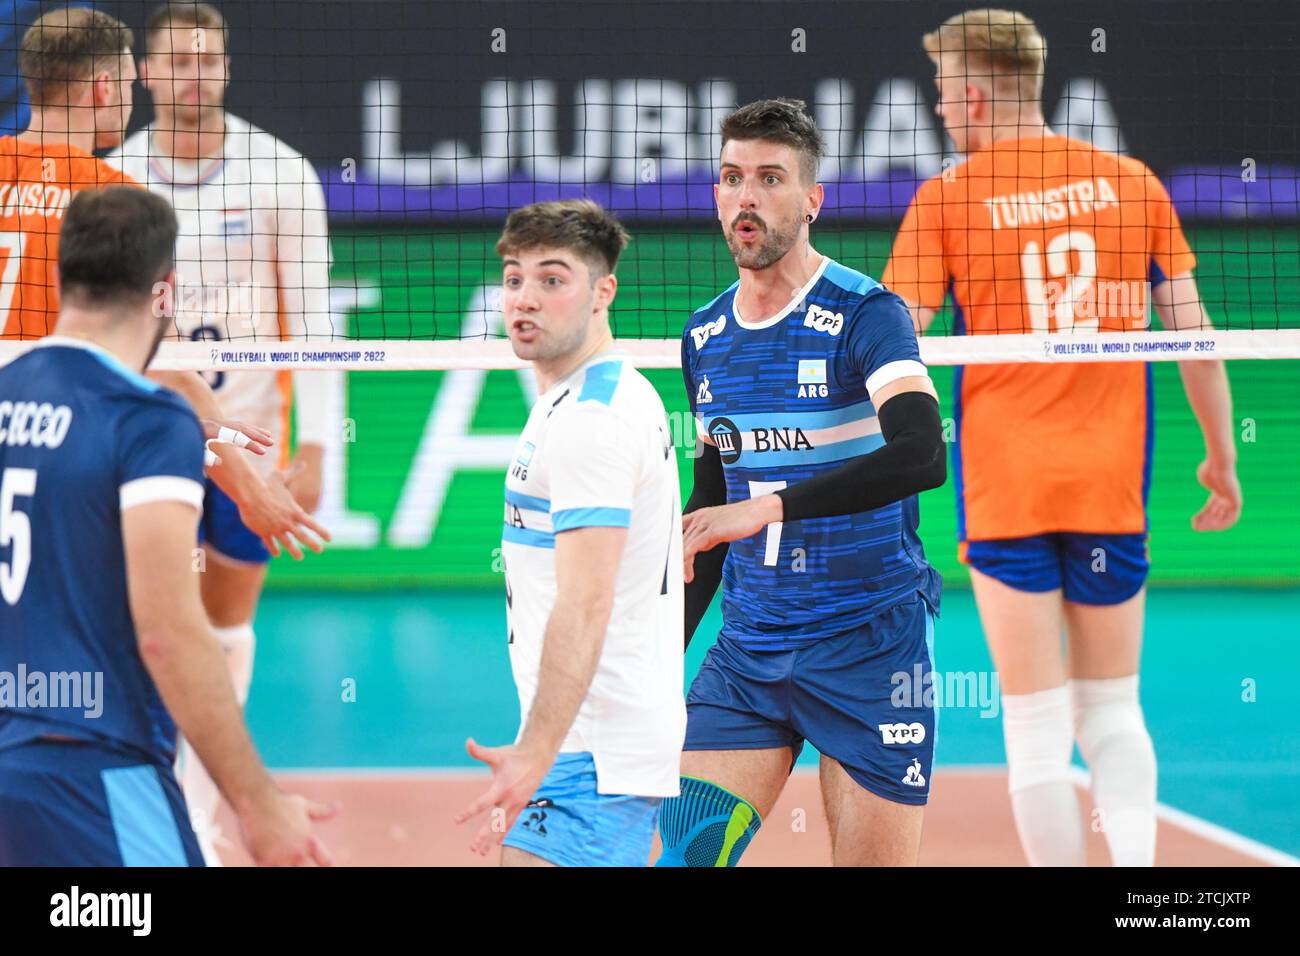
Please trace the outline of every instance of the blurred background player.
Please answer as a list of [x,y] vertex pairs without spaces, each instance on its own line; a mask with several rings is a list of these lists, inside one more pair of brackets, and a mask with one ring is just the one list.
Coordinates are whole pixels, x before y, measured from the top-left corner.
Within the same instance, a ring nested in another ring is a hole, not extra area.
[[688,641],[722,581],[724,626],[690,688],[681,798],[667,802],[661,818],[662,866],[734,865],[778,797],[806,739],[821,752],[820,780],[836,865],[904,865],[916,863],[932,768],[934,712],[919,687],[898,702],[896,674],[921,676],[933,670],[932,637],[941,584],[919,541],[917,492],[943,484],[946,466],[937,400],[905,304],[875,281],[816,252],[808,232],[824,201],[816,176],[824,140],[799,100],[766,100],[744,106],[722,121],[721,175],[714,189],[719,216],[740,280],[691,317],[682,339],[682,372],[703,445],[683,526]]
[[473,848],[484,854],[503,839],[502,866],[646,866],[662,798],[676,795],[684,725],[680,489],[663,402],[644,376],[614,353],[608,311],[618,288],[613,271],[629,237],[615,218],[588,199],[533,204],[511,213],[496,249],[503,259],[503,312],[513,351],[536,369],[539,391],[507,475],[503,540],[511,665],[520,700],[522,727],[513,746],[486,748],[469,739],[468,752],[492,768],[492,786],[457,818],[458,823],[492,808],[497,815],[477,833]]
[[[1138,701],[1138,672],[1148,561],[1146,511],[1153,424],[1149,365],[1130,363],[976,365],[958,369],[954,384],[958,436],[953,455],[958,497],[959,555],[969,564],[976,602],[1000,679],[1011,799],[1021,841],[1032,865],[1083,865],[1084,828],[1068,771],[1074,738],[1089,768],[1098,817],[1115,865],[1153,865],[1155,848],[1156,760]],[[1032,21],[1018,12],[982,9],[955,15],[923,40],[937,70],[938,112],[965,163],[921,186],[900,228],[883,281],[908,302],[922,331],[952,290],[958,333],[1128,331],[1147,328],[1147,291],[1165,329],[1211,329],[1192,272],[1195,262],[1165,188],[1145,164],[1051,133],[1040,109],[1046,45]],[[1180,362],[1186,394],[1203,432],[1207,453],[1196,474],[1211,496],[1192,524],[1199,531],[1227,529],[1241,513],[1229,389],[1222,361]],[[1061,627],[1068,632],[1068,661],[1061,660]]]
[[[59,231],[68,202],[79,191],[117,183],[138,184],[90,154],[90,150],[119,146],[132,109],[132,85],[136,72],[130,50],[134,35],[125,25],[105,13],[82,8],[60,8],[43,15],[23,34],[18,63],[32,104],[30,125],[20,136],[0,138],[0,251],[5,254],[0,294],[5,339],[36,339],[49,333],[58,314],[58,291],[55,281]],[[265,479],[229,444],[207,473],[238,504],[241,516],[277,554],[280,545],[301,558],[300,540],[316,551],[320,546],[306,529],[327,539],[329,535],[306,514],[276,476]],[[220,436],[223,425],[232,427],[232,438],[259,455],[272,436],[254,425],[228,419],[204,381],[196,373],[149,371],[147,376],[177,391],[194,407],[210,440]]]
[[82,8],[56,9],[39,18],[24,34],[17,60],[32,105],[29,128],[15,137],[0,137],[0,252],[5,260],[0,290],[1,340],[34,339],[50,333],[59,312],[54,278],[59,230],[66,207],[75,192],[126,182],[124,175],[91,155],[93,150],[119,146],[132,109],[132,85],[137,75],[131,53],[132,33],[125,25],[105,13]]
[[[278,791],[253,748],[199,599],[193,556],[203,491],[204,432],[184,400],[140,375],[155,352],[167,319],[155,312],[157,283],[171,281],[177,220],[165,201],[134,188],[81,192],[67,208],[58,264],[63,305],[55,334],[0,370],[0,500],[5,532],[0,558],[0,671],[13,674],[48,674],[49,697],[38,701],[31,693],[0,702],[0,865],[203,865],[173,772],[177,723],[196,747],[237,810],[245,843],[256,861],[268,864],[328,863],[328,855],[311,830],[310,819],[325,819],[332,811]],[[81,679],[77,694],[65,698],[53,688]]]
[[[148,16],[140,78],[154,100],[154,123],[129,137],[107,160],[173,204],[179,220],[175,317],[167,337],[187,341],[249,338],[263,343],[285,338],[327,341],[334,335],[329,309],[329,246],[324,196],[315,172],[303,156],[268,133],[223,110],[230,73],[226,22],[216,7],[203,3],[181,2],[160,5]],[[204,605],[224,649],[241,706],[246,701],[252,677],[255,640],[253,622],[271,554],[258,535],[244,525],[235,502],[209,482],[201,531],[208,560],[201,588]],[[296,407],[296,451],[286,482],[301,508],[314,512],[320,499],[322,449],[331,426],[324,378],[328,372],[215,371],[209,381],[225,413],[243,420],[265,423],[282,452],[289,447],[289,407]],[[220,799],[210,777],[183,744],[181,778],[209,864],[219,863],[215,848],[219,836],[212,822]],[[263,471],[277,464],[268,456]]]

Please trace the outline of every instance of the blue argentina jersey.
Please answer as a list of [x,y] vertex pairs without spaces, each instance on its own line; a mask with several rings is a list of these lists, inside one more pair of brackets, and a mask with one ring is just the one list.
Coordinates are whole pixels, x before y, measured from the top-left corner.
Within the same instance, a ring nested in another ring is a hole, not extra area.
[[[746,322],[736,311],[737,284],[693,314],[682,340],[682,367],[698,430],[717,446],[725,471],[729,503],[755,497],[803,481],[881,447],[884,443],[870,393],[899,377],[925,375],[910,315],[902,301],[875,281],[828,258],[785,310],[762,322]],[[757,535],[731,543],[723,571],[723,635],[751,649],[786,650],[845,632],[918,593],[937,611],[942,582],[926,561],[917,532],[920,511],[915,496],[876,510],[851,515],[770,525]]]
[[202,499],[203,432],[185,401],[126,368],[109,353],[80,340],[50,336],[0,371],[0,750],[52,734],[99,743],[169,766],[174,758],[176,729],[140,657],[128,598],[121,512],[152,501],[177,500],[193,504],[196,528]]

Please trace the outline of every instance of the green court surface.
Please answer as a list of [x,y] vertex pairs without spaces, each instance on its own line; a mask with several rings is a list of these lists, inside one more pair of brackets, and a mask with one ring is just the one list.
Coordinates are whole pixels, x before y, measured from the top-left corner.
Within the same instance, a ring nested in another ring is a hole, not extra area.
[[[372,594],[277,593],[266,597],[257,620],[258,657],[247,717],[267,763],[278,768],[466,768],[472,765],[463,748],[467,735],[489,744],[510,742],[518,728],[519,713],[508,662],[502,593],[445,590]],[[1159,762],[1160,801],[1290,854],[1300,855],[1300,714],[1293,694],[1300,681],[1300,590],[1156,589],[1150,595],[1140,691]],[[1004,758],[996,684],[969,590],[954,588],[945,594],[935,640],[937,669],[944,679],[934,772],[941,776],[945,766],[1003,764]],[[686,657],[687,680],[694,675],[720,621],[716,605]],[[799,762],[816,760],[810,747]]]

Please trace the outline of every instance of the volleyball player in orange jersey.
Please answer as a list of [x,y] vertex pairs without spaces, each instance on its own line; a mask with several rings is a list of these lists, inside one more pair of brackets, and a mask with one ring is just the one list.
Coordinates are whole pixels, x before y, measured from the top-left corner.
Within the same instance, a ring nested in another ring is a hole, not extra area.
[[45,15],[26,32],[18,58],[33,107],[30,126],[16,137],[0,137],[0,255],[4,261],[0,279],[0,311],[4,340],[41,338],[51,332],[59,310],[55,278],[59,230],[73,193],[133,182],[90,151],[119,144],[130,117],[135,69],[130,51],[131,31],[108,15],[84,9],[62,9]]
[[[133,34],[124,24],[105,13],[84,8],[59,8],[46,13],[25,32],[17,60],[33,107],[29,127],[17,136],[0,138],[0,341],[29,340],[50,334],[58,314],[56,268],[59,232],[66,208],[75,192],[120,184],[139,185],[93,155],[91,151],[120,145],[130,118],[136,72],[131,50]],[[239,504],[241,515],[277,555],[281,545],[297,558],[303,557],[299,542],[318,552],[322,548],[308,530],[328,540],[328,532],[299,507],[278,473],[264,481],[229,443],[216,445],[220,462],[208,471],[213,480]],[[194,408],[210,438],[216,438],[229,425],[253,453],[264,454],[269,433],[248,424],[225,421],[211,390],[195,373],[149,372],[149,377],[180,393]]]
[[[956,370],[953,469],[957,491],[959,555],[969,566],[979,612],[1001,683],[1009,784],[1018,833],[1033,865],[1083,865],[1084,828],[1068,771],[1074,739],[1090,769],[1097,816],[1116,865],[1150,865],[1154,862],[1156,763],[1136,691],[1148,561],[1146,510],[1152,447],[1151,377],[1146,362],[974,365]],[[1047,46],[1024,14],[986,8],[955,15],[923,40],[937,71],[938,113],[965,163],[922,184],[905,216],[882,282],[908,302],[922,331],[951,294],[957,334],[1075,332],[1140,330],[1147,327],[1148,297],[1167,329],[1209,329],[1193,273],[1195,262],[1163,184],[1142,163],[1051,132],[1039,105]],[[1229,385],[1222,361],[1191,361],[1178,366],[1207,448],[1196,476],[1211,494],[1192,524],[1199,531],[1227,529],[1240,515]],[[1061,655],[1061,628],[1068,632],[1068,653]]]

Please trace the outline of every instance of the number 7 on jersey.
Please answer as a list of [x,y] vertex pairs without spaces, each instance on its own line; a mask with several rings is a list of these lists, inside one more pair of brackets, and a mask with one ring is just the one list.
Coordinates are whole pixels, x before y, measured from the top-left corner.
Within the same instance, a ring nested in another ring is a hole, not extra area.
[[[763,566],[775,566],[778,560],[781,536],[784,522],[774,522],[766,526],[766,536]],[[787,481],[752,481],[748,482],[751,499],[786,488]]]

